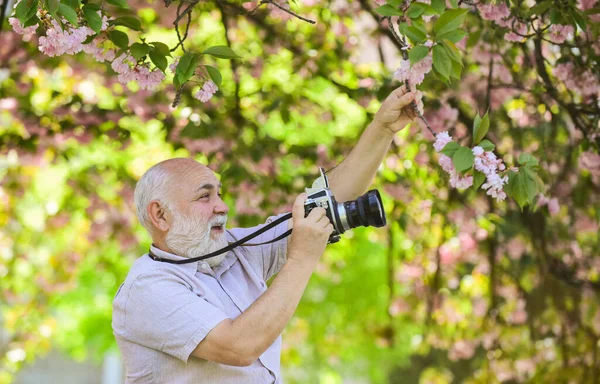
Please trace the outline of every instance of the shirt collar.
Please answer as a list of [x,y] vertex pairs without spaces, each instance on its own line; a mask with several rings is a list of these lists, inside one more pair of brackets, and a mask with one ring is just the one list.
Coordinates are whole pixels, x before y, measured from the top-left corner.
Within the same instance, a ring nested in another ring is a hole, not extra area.
[[[226,257],[222,261],[217,267],[212,267],[215,274],[219,275],[226,271],[231,265],[235,262],[236,258],[233,251],[226,252]],[[163,250],[157,247],[152,243],[149,250],[156,256],[162,259],[173,260],[185,260],[188,258],[181,256],[177,255]],[[201,264],[206,261],[202,260],[197,262],[182,264],[173,264],[187,269],[189,268],[195,272],[198,271],[202,271]]]

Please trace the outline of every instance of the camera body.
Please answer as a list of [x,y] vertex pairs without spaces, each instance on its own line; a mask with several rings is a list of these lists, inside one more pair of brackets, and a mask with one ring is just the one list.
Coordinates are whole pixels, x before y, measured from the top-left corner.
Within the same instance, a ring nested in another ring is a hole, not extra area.
[[342,203],[338,203],[332,193],[329,187],[329,182],[324,170],[321,166],[320,171],[321,176],[314,182],[311,188],[306,188],[307,198],[305,202],[305,218],[315,207],[321,207],[325,209],[326,214],[335,229],[329,237],[328,243],[334,243],[340,241],[340,235],[352,228],[359,226],[371,226],[380,227],[386,225],[386,220],[380,196],[378,190],[372,190],[355,200]]
[[322,167],[320,167],[321,177],[314,182],[312,188],[306,188],[306,192],[308,195],[304,205],[305,217],[316,207],[320,207],[326,209],[326,214],[332,224],[333,224],[334,230],[329,238],[328,243],[337,243],[340,239],[340,235],[350,228],[345,228],[341,225],[337,225],[339,220],[336,220],[336,214],[338,205],[329,187],[328,180]]

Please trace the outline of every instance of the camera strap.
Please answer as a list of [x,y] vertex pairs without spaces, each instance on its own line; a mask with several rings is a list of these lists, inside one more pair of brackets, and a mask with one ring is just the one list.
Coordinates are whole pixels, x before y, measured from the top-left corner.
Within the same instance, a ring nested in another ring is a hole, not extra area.
[[239,240],[221,249],[203,256],[182,260],[163,259],[156,255],[149,249],[148,256],[156,261],[164,262],[174,264],[182,264],[191,263],[217,256],[221,254],[229,251],[239,246],[256,246],[268,244],[278,241],[290,235],[292,231],[292,229],[287,230],[286,232],[275,238],[266,242],[254,244],[243,244],[246,242],[256,237],[270,229],[286,221],[292,217],[292,213],[290,212],[280,217],[262,228]]

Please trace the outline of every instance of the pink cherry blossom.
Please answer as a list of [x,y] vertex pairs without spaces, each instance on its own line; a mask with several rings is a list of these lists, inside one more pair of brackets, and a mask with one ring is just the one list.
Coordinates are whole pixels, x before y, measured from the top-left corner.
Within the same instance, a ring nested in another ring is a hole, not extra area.
[[386,0],[374,0],[377,5],[382,6],[386,4]]
[[473,356],[475,352],[476,344],[470,341],[463,340],[459,340],[451,346],[448,355],[448,359],[455,361],[460,360],[469,359]]
[[208,80],[203,86],[194,96],[194,97],[202,102],[206,102],[211,99],[214,94],[218,91],[218,88],[215,83],[211,80]]
[[549,40],[556,44],[562,44],[566,40],[573,37],[574,29],[572,25],[567,25],[553,24],[550,28],[550,32],[548,36]]
[[16,18],[12,17],[8,19],[8,20],[11,25],[13,29],[16,33],[24,36],[24,38],[29,38],[35,34],[38,26],[37,24],[29,27],[25,28],[22,27],[20,21]]
[[414,91],[416,86],[417,85],[422,83],[426,74],[431,71],[432,67],[432,57],[433,56],[429,55],[424,58],[415,64],[411,67],[409,60],[402,60],[399,67],[394,74],[394,78],[402,82],[408,79],[410,85],[412,90]]
[[495,5],[493,4],[481,4],[477,6],[481,16],[485,20],[495,21],[497,22],[507,18],[510,16],[510,9],[504,4]]
[[176,73],[176,68],[179,63],[180,57],[174,57],[174,59],[172,63],[169,66],[170,71],[174,74]]
[[39,50],[43,53],[51,57],[58,56],[65,54],[75,54],[83,50],[83,43],[87,38],[89,36],[94,34],[93,30],[86,26],[64,30],[56,20],[51,20],[52,27],[47,30],[46,36],[40,37],[39,42]]
[[448,143],[452,141],[452,137],[447,133],[449,132],[441,132],[436,135],[436,140],[434,144],[434,147],[437,152],[440,152]]
[[115,51],[111,49],[106,49],[101,46],[103,42],[99,39],[95,39],[91,43],[83,45],[83,51],[91,55],[96,61],[100,62],[109,61],[113,61],[115,57]]

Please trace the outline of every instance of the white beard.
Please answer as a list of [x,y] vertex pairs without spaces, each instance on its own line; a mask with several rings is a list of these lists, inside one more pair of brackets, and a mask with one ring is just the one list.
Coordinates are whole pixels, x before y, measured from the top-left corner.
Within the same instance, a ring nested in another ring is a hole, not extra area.
[[[211,228],[215,225],[222,225],[224,230],[227,219],[227,215],[216,216],[209,221],[199,217],[189,217],[180,213],[172,209],[174,220],[173,226],[168,232],[165,238],[165,242],[168,248],[172,250],[175,254],[188,258],[192,258],[202,256],[218,250],[228,245],[225,234],[225,232],[219,234],[217,239],[211,238]],[[226,256],[227,252],[220,255],[206,259],[205,260],[212,268],[220,264]]]

